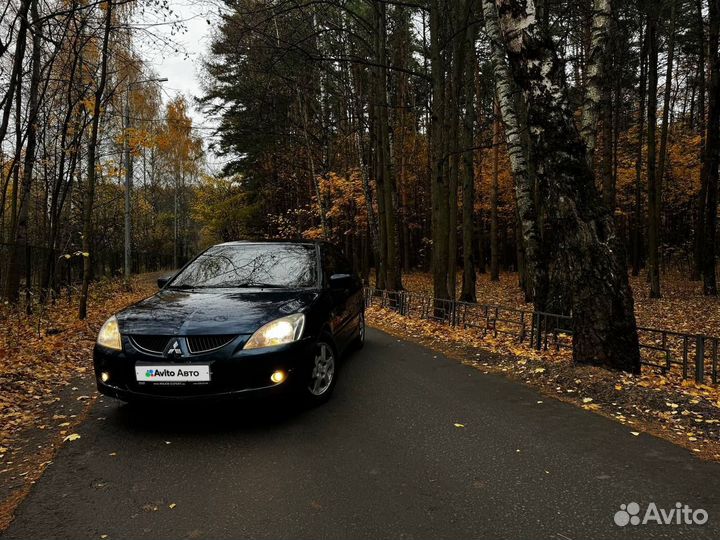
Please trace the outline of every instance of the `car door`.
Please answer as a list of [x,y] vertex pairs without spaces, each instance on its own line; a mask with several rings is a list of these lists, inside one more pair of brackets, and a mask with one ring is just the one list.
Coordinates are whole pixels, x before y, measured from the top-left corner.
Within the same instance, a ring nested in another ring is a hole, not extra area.
[[356,310],[353,305],[353,301],[355,290],[355,277],[352,270],[352,266],[340,251],[332,245],[325,245],[322,251],[323,257],[323,270],[328,288],[330,277],[335,274],[348,274],[354,277],[349,287],[340,289],[334,289],[330,291],[332,300],[331,317],[331,324],[337,345],[342,350],[352,340],[356,327],[353,323]]

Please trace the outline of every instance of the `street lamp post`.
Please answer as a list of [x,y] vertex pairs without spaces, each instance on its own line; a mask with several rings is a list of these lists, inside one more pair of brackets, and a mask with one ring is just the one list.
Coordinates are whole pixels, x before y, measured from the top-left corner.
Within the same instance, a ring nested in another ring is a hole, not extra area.
[[125,197],[124,220],[124,278],[126,285],[129,285],[131,270],[131,197],[133,170],[133,161],[130,146],[129,138],[131,126],[130,97],[130,90],[133,85],[149,82],[166,82],[168,78],[156,78],[130,82],[127,83],[124,107],[124,122],[126,131],[123,140],[125,175]]

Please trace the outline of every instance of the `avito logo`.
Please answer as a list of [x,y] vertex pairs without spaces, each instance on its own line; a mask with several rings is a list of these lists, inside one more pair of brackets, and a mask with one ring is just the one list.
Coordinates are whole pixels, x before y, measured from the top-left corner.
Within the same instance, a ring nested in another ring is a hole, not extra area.
[[175,376],[175,371],[168,369],[148,369],[145,374],[146,378],[163,377],[171,377]]
[[623,527],[629,524],[634,526],[638,525],[652,523],[660,525],[703,525],[708,521],[709,517],[707,511],[703,509],[697,509],[693,510],[690,506],[677,502],[674,508],[667,510],[662,508],[658,508],[657,504],[653,502],[649,503],[641,517],[641,508],[639,504],[635,502],[620,505],[620,510],[615,513],[614,517],[614,521],[617,526]]

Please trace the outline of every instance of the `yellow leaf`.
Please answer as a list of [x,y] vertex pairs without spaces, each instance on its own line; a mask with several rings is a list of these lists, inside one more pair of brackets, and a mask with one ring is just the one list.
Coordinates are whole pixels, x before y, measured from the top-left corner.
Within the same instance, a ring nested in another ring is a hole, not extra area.
[[458,423],[454,423],[454,426],[457,428],[464,428],[465,426],[464,424]]
[[593,398],[592,398],[587,397],[582,399],[583,403],[589,403],[593,401]]
[[635,436],[639,436],[640,433],[638,432],[633,431],[631,432],[630,433]]
[[176,507],[176,503],[171,503],[169,506],[170,509],[174,509]]
[[79,434],[75,433],[74,433],[67,436],[63,439],[64,443],[66,441],[74,441],[82,437]]

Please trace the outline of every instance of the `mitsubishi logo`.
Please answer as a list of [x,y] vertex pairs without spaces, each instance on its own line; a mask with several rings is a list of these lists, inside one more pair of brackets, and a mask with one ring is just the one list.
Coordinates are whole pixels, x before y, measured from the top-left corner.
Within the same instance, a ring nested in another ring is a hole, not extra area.
[[166,352],[167,357],[173,357],[178,358],[182,356],[182,349],[181,351],[179,340],[175,339],[171,346],[170,346]]

